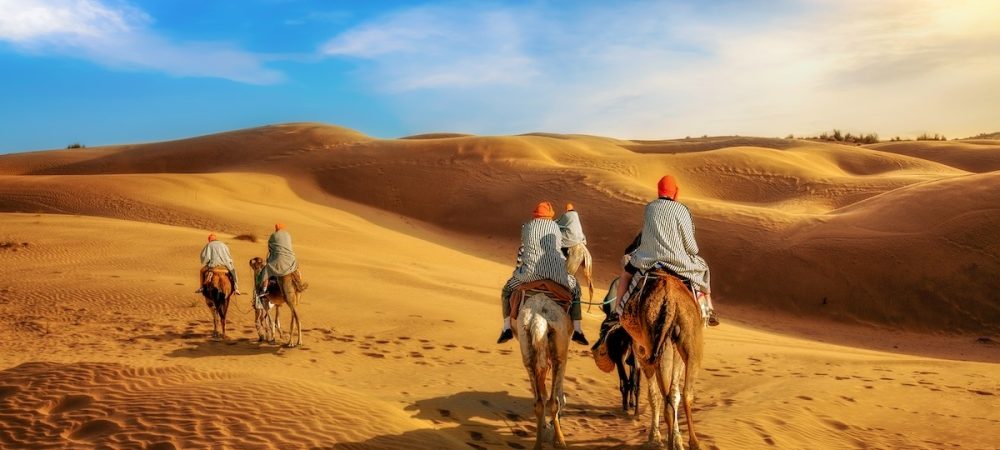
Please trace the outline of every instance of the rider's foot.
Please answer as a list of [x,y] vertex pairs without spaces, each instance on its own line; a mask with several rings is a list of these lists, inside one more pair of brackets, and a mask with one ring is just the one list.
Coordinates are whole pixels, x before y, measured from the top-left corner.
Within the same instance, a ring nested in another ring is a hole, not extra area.
[[234,295],[243,295],[243,293],[241,291],[237,290],[234,293]]
[[579,331],[574,331],[571,339],[575,342],[582,345],[589,345],[589,342],[583,333]]
[[497,344],[501,344],[506,342],[512,339],[513,337],[512,330],[509,328],[505,328],[502,332],[500,336],[497,341]]
[[720,325],[720,321],[717,315],[714,310],[710,310],[709,313],[708,322],[709,326],[716,326]]

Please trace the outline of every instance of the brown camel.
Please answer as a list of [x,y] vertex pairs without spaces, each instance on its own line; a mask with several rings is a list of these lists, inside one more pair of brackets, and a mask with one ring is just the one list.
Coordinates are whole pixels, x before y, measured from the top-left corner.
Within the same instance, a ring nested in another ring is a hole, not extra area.
[[[300,291],[296,290],[292,278],[292,274],[278,277],[272,275],[268,283],[265,301],[274,306],[275,313],[272,321],[268,315],[269,305],[262,305],[262,309],[256,310],[257,322],[261,328],[270,324],[270,342],[274,342],[275,330],[282,339],[284,334],[281,329],[279,320],[280,306],[285,305],[289,307],[291,314],[287,347],[295,347],[302,344],[302,335],[301,326],[296,308],[300,295]],[[255,299],[259,294],[259,285],[257,281],[266,264],[262,258],[254,257],[248,262],[254,273],[254,293]],[[259,337],[265,337],[258,328]],[[291,341],[297,336],[295,344]]]
[[[661,408],[666,403],[664,413],[668,427],[667,445],[674,450],[682,450],[679,425],[679,407],[682,399],[688,427],[688,444],[690,449],[701,449],[695,432],[691,408],[693,400],[695,382],[703,355],[703,322],[699,307],[691,292],[680,279],[661,271],[655,271],[644,283],[639,279],[640,286],[625,305],[620,318],[621,323],[633,340],[633,350],[649,386],[649,398],[652,419],[647,444],[659,446],[662,442],[659,427]],[[683,370],[683,390],[679,389]]]
[[[202,293],[212,314],[213,322],[213,329],[212,338],[225,339],[226,331],[226,317],[231,296],[233,295],[232,283],[228,274],[228,269],[220,266],[201,271],[202,281]],[[219,332],[219,323],[221,320],[221,335]]]
[[[593,269],[593,261],[592,256],[585,244],[581,243],[567,248],[567,261],[566,268],[568,273],[575,276],[578,271],[582,268],[584,271],[584,277],[589,289],[589,299],[592,303],[594,290],[592,273]],[[588,313],[591,307],[588,306]]]
[[[566,447],[560,421],[561,410],[565,405],[565,396],[563,386],[568,356],[569,339],[573,329],[571,320],[565,308],[543,291],[525,291],[526,298],[520,305],[516,322],[512,330],[519,341],[522,355],[522,361],[528,373],[534,398],[534,410],[537,420],[535,450],[542,449],[544,436],[549,431],[545,419],[545,410],[547,406],[552,417],[553,445],[558,448]],[[546,378],[551,369],[552,376],[552,392],[547,395]],[[512,295],[522,295],[520,290]]]

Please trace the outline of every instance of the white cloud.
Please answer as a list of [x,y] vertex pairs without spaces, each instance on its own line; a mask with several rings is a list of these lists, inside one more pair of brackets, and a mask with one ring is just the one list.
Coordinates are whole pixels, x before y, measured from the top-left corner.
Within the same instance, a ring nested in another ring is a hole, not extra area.
[[255,84],[268,84],[282,81],[282,73],[263,66],[261,57],[226,43],[208,42],[175,42],[158,34],[150,28],[152,20],[146,13],[125,3],[94,0],[0,0],[0,41],[7,41],[16,49],[24,52],[43,55],[52,54],[83,58],[108,67],[157,71],[177,76],[214,77]]
[[859,131],[909,135],[926,131],[962,136],[997,128],[1000,118],[1000,28],[995,25],[1000,3],[990,0],[897,0],[880,2],[813,0],[806,2],[757,5],[735,2],[703,11],[687,3],[641,2],[608,6],[589,4],[569,9],[534,5],[512,7],[459,5],[405,9],[351,28],[334,37],[321,50],[331,57],[356,59],[360,75],[373,84],[377,93],[387,91],[414,132],[445,129],[495,133],[539,130],[595,133],[626,137],[654,137],[733,133],[777,136],[818,132],[833,127]]

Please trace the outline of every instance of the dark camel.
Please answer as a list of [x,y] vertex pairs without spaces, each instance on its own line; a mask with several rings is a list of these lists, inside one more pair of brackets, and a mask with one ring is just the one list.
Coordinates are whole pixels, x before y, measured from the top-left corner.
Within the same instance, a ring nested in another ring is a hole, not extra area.
[[[228,273],[228,269],[224,267],[215,267],[202,272],[202,293],[212,314],[213,322],[213,329],[212,338],[225,339],[226,331],[226,317],[231,296],[233,295],[232,283]],[[221,335],[219,332],[219,323],[221,320]]]
[[[652,419],[647,442],[654,447],[662,444],[659,426],[662,402],[666,404],[664,412],[668,427],[667,445],[673,450],[682,450],[679,425],[679,408],[682,400],[688,427],[688,444],[690,449],[697,450],[701,448],[695,430],[691,408],[694,394],[694,386],[703,355],[703,323],[698,304],[691,292],[680,279],[658,270],[655,278],[651,278],[634,293],[624,307],[620,320],[623,327],[633,339],[633,350],[649,386],[649,398]],[[679,387],[683,370],[683,390]]]

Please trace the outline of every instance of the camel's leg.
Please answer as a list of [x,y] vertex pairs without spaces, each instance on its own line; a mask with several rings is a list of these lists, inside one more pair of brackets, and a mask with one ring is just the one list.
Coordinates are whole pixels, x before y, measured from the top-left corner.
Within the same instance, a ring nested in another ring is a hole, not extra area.
[[675,450],[683,450],[681,443],[681,434],[679,426],[679,416],[681,396],[680,387],[680,381],[681,371],[683,367],[681,359],[678,352],[673,351],[671,361],[668,366],[664,368],[664,372],[669,378],[669,392],[667,417],[670,427],[668,439],[668,445]]
[[[555,348],[551,348],[550,353],[553,356],[552,367],[553,378],[552,383],[552,391],[549,400],[549,409],[552,417],[554,429],[553,444],[555,448],[566,448],[566,443],[561,427],[560,418],[561,411],[564,401],[563,381],[565,376],[567,356],[565,351],[560,352]],[[550,346],[555,347],[555,342],[550,340]]]
[[666,344],[657,366],[656,377],[657,388],[661,394],[663,402],[663,411],[667,424],[667,447],[672,449],[677,450],[680,443],[675,432],[678,426],[677,420],[677,410],[673,407],[671,391],[672,388],[673,358],[670,356],[674,353],[668,341]]
[[529,368],[535,393],[535,399],[534,410],[536,417],[536,441],[534,447],[535,450],[540,450],[543,445],[543,437],[546,431],[545,414],[545,401],[547,396],[545,382],[545,376],[546,374],[544,370],[535,370],[535,367]]
[[[219,312],[220,319],[221,323],[221,328],[222,332],[221,337],[224,341],[226,338],[226,320],[228,309],[229,298],[224,298],[223,303]],[[220,293],[221,296],[225,294]]]
[[[299,299],[299,295],[296,291],[292,280],[292,276],[284,276],[279,282],[287,304],[290,310],[291,316],[289,326],[289,337],[287,345],[291,348],[302,345],[302,332],[300,320],[297,311],[296,307]],[[296,340],[295,344],[291,343],[294,337]]]
[[631,369],[630,377],[632,385],[632,391],[630,394],[631,404],[634,409],[633,414],[634,417],[638,417],[640,413],[639,399],[641,375],[639,377],[639,370],[634,365]]
[[210,306],[210,311],[212,315],[213,325],[213,329],[212,338],[217,338],[218,336],[218,321],[216,308],[214,306]]
[[688,427],[689,447],[690,450],[699,450],[701,447],[694,428],[694,423],[692,412],[692,405],[694,394],[694,384],[697,374],[699,363],[690,353],[685,365],[685,372],[683,390],[683,399],[685,415]]
[[619,389],[622,396],[622,407],[624,412],[628,413],[629,403],[629,394],[631,391],[631,386],[628,375],[626,374],[624,358],[621,359],[623,360],[615,362],[616,367],[619,378]]
[[659,430],[660,415],[663,410],[663,397],[657,388],[657,384],[654,378],[656,375],[656,369],[649,367],[643,367],[643,374],[647,380],[648,390],[648,401],[650,405],[650,412],[651,420],[647,442],[647,447],[659,448],[662,444],[662,437]]
[[277,339],[284,339],[284,334],[281,328],[280,323],[280,305],[276,305],[274,308],[274,318],[272,324],[272,330],[271,343],[273,344],[278,343],[276,339],[275,334],[277,334]]

